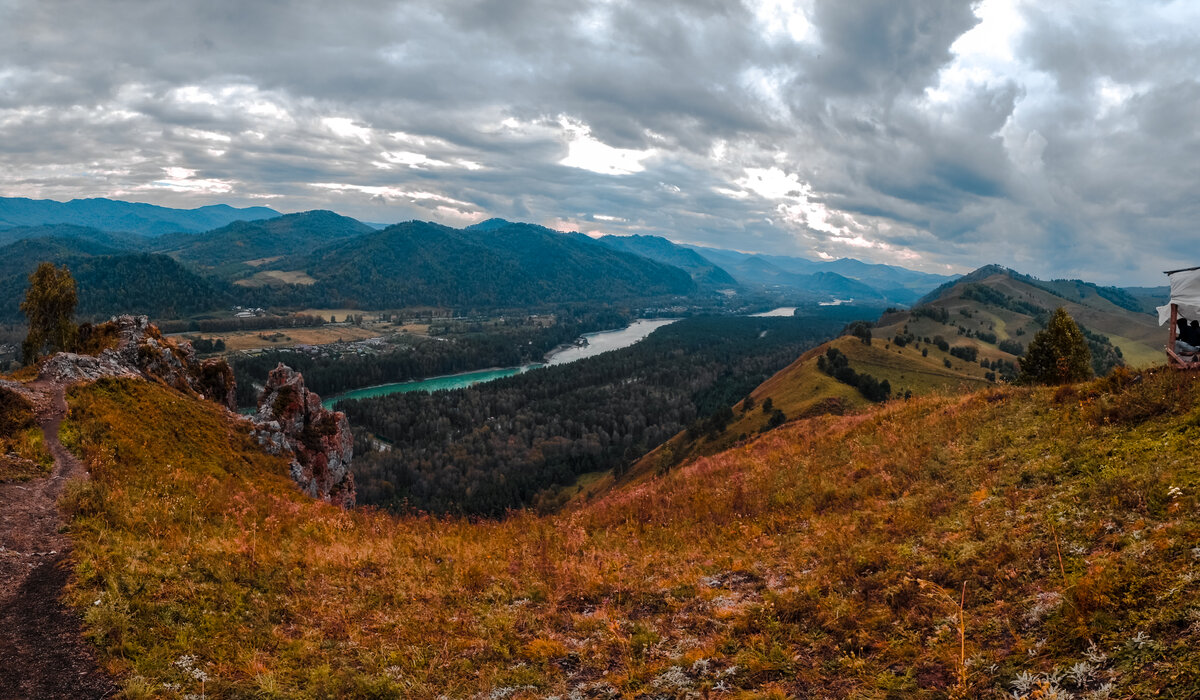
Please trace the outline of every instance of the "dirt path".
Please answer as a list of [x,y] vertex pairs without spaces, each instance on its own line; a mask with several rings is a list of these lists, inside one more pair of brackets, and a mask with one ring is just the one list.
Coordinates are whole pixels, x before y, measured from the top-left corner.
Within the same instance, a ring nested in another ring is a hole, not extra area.
[[69,575],[69,539],[59,531],[63,522],[55,503],[68,480],[88,477],[85,467],[57,440],[58,429],[67,409],[62,385],[38,381],[27,386],[37,410],[46,443],[56,462],[51,476],[22,483],[0,484],[0,698],[105,698],[116,692],[113,684],[98,670],[92,650],[82,639],[79,616],[60,601]]

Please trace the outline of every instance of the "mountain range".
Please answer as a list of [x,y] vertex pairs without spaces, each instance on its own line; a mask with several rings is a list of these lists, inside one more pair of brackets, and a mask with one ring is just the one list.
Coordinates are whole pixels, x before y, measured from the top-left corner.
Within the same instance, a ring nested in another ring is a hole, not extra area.
[[[40,258],[79,267],[81,289],[87,299],[80,310],[102,315],[137,308],[158,317],[218,310],[232,303],[280,308],[313,306],[381,309],[436,305],[484,309],[577,301],[611,301],[744,293],[785,295],[788,300],[817,303],[849,302],[880,307],[919,304],[956,283],[957,278],[847,259],[820,261],[677,244],[663,237],[642,235],[590,237],[495,218],[461,229],[416,220],[381,228],[324,210],[282,215],[265,207],[241,209],[220,205],[183,210],[104,199],[73,200],[68,203],[0,197],[0,318],[14,320],[24,280]],[[1130,310],[1144,310],[1154,303],[1158,289],[1126,291],[1076,281],[1037,282],[1041,289],[1075,302],[1096,298]],[[107,270],[138,269],[139,284],[122,284]]]
[[68,224],[90,227],[108,231],[118,231],[153,236],[182,231],[200,232],[223,226],[238,220],[253,220],[277,217],[281,213],[266,207],[235,208],[224,204],[206,206],[187,210],[101,198],[76,199],[65,202],[1,197],[0,202],[0,229],[48,224]]

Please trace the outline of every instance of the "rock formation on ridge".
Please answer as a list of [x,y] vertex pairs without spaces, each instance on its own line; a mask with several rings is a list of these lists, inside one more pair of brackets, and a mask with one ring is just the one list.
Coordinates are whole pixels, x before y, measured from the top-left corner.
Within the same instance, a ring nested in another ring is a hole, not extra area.
[[353,453],[353,440],[345,413],[326,410],[321,404],[319,396],[305,387],[302,374],[281,363],[269,373],[265,388],[258,401],[258,413],[252,419],[256,426],[253,434],[261,445],[272,455],[290,451],[294,456],[291,466],[291,476],[306,494],[345,507],[352,507],[357,499],[353,476],[349,468]]
[[39,378],[62,384],[95,380],[101,377],[133,377],[160,381],[181,391],[200,395],[232,410],[236,408],[235,383],[232,371],[223,360],[212,359],[200,361],[190,343],[184,340],[176,342],[165,338],[146,316],[123,315],[94,327],[89,327],[87,340],[98,346],[96,355],[60,352],[45,360],[40,367]]

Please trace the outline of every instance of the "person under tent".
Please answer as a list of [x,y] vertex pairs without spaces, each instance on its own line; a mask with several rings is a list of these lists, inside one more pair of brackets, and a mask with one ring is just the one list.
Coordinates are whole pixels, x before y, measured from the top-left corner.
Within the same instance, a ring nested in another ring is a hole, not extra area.
[[[1177,329],[1174,349],[1176,353],[1181,356],[1190,356],[1194,358],[1200,353],[1200,340],[1195,337],[1200,328],[1196,325],[1189,325],[1188,320],[1181,317],[1176,321]],[[1195,320],[1191,324],[1198,324]]]

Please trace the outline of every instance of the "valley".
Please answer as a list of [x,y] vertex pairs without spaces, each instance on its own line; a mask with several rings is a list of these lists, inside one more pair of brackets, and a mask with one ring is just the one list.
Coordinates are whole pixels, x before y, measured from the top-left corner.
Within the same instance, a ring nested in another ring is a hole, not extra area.
[[[1070,688],[1080,697],[1118,687],[1130,697],[1200,687],[1188,600],[1199,533],[1193,525],[1195,377],[1161,368],[1163,332],[1148,311],[1158,292],[1034,278],[993,264],[952,279],[845,261],[812,262],[686,247],[647,235],[607,241],[494,219],[462,230],[418,222],[378,228],[327,212],[305,212],[193,231],[147,234],[38,228],[9,244],[2,280],[17,290],[23,268],[43,255],[80,271],[81,355],[57,355],[0,379],[0,416],[5,427],[0,492],[44,487],[57,454],[26,397],[60,387],[70,408],[57,437],[90,475],[62,491],[71,578],[46,594],[81,621],[79,640],[97,659],[95,688],[112,681],[127,697],[799,697],[819,687],[831,697],[1036,697],[1037,688]],[[1022,359],[1059,307],[1076,319],[1095,379],[1054,388],[1018,385]],[[141,319],[98,320],[129,293],[158,308],[164,334]],[[131,252],[129,235],[157,252]]]

